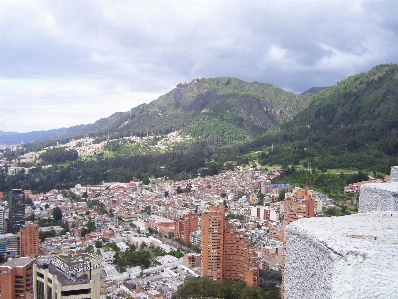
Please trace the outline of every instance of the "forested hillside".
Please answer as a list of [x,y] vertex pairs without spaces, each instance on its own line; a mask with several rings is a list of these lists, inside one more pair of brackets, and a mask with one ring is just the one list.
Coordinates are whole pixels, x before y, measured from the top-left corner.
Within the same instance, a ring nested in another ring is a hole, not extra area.
[[267,146],[274,144],[274,152],[264,151],[261,156],[264,163],[283,162],[290,164],[297,164],[305,158],[305,163],[311,161],[314,167],[323,168],[344,168],[351,167],[359,169],[371,169],[387,172],[392,163],[397,163],[398,149],[398,65],[381,65],[374,68],[367,73],[362,73],[348,78],[340,82],[335,86],[322,91],[312,97],[308,107],[294,116],[293,120],[285,123],[279,127],[267,133],[261,138],[252,144],[252,147]]

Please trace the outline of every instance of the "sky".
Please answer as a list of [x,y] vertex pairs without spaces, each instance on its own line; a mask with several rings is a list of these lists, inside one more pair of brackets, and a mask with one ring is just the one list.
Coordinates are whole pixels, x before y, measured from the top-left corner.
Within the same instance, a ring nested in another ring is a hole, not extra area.
[[177,84],[191,81],[196,78],[233,77],[249,82],[255,81],[268,83],[291,92],[300,93],[312,87],[331,86],[348,77],[369,70],[376,65],[398,63],[398,1],[265,1],[226,1],[165,1],[91,0],[13,1],[0,0],[0,130],[7,132],[27,132],[53,129],[91,123],[117,112],[124,112],[143,103],[149,103],[174,88]]

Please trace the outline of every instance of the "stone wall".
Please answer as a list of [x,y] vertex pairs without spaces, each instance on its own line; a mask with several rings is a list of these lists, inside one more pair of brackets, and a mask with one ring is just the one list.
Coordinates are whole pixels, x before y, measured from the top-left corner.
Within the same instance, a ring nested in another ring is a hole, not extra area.
[[398,212],[375,212],[341,217],[310,218],[299,220],[289,225],[286,230],[285,299],[306,298],[310,299],[319,298],[325,299],[330,298],[396,298],[398,291]]
[[393,168],[392,166],[391,175],[391,182],[398,182],[398,166],[394,166]]
[[375,183],[365,184],[361,186],[359,201],[359,212],[361,213],[375,211],[398,211],[398,182],[393,182],[389,183]]
[[286,227],[286,254],[284,278],[284,299],[304,298],[312,299],[375,298],[398,298],[398,174],[398,167],[394,166],[391,171],[391,183],[367,184],[362,186],[360,191],[359,214],[340,217],[322,217],[307,218],[296,221]]

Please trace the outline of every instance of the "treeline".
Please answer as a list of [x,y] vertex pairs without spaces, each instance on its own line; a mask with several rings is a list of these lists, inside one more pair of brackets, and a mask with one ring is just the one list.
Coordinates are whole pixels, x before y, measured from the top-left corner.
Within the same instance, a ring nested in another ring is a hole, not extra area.
[[172,299],[199,298],[213,298],[236,299],[275,299],[280,298],[279,291],[274,285],[270,285],[264,288],[258,286],[248,287],[245,282],[239,281],[231,281],[215,282],[207,277],[200,277],[199,279],[187,281],[178,291],[173,294]]
[[66,149],[62,147],[58,147],[60,148],[53,148],[46,151],[40,155],[40,158],[45,162],[50,164],[67,162],[71,161],[75,161],[79,158],[78,153],[75,149]]
[[78,183],[85,185],[90,184],[98,184],[104,181],[114,181],[127,182],[133,180],[140,180],[150,177],[166,177],[176,180],[186,179],[192,177],[196,177],[199,173],[202,175],[212,175],[216,174],[224,167],[222,163],[218,163],[210,160],[213,152],[211,150],[197,146],[198,147],[182,148],[170,153],[158,154],[150,154],[135,156],[118,156],[111,158],[94,161],[86,161],[78,160],[70,163],[64,166],[58,164],[42,170],[39,166],[25,174],[20,173],[13,176],[7,176],[5,168],[0,170],[0,191],[6,191],[15,188],[29,189],[35,192],[46,192],[52,189],[68,189]]

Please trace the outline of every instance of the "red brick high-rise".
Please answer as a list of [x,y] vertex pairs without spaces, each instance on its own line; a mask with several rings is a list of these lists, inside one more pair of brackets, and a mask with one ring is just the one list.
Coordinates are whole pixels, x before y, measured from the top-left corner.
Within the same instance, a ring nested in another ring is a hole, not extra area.
[[285,227],[292,222],[302,218],[309,218],[314,217],[315,213],[314,212],[314,200],[310,193],[309,195],[308,184],[307,184],[304,190],[299,190],[294,193],[292,197],[285,198],[284,203],[284,227]]
[[198,214],[189,213],[184,215],[181,219],[177,220],[175,224],[175,236],[176,238],[181,240],[186,244],[190,243],[190,233],[198,230]]
[[33,265],[36,263],[34,258],[23,257],[14,259],[0,266],[0,299],[12,299],[16,298],[21,299],[33,299],[34,292],[33,287]]
[[247,285],[252,286],[257,283],[259,268],[258,259],[249,239],[244,237],[241,233],[237,231],[235,227],[229,224],[225,217],[225,207],[221,203],[218,207],[210,207],[209,212],[203,213],[203,227],[202,258],[202,276],[209,276],[213,281],[232,280],[246,281]]
[[39,228],[38,226],[31,223],[28,223],[20,228],[20,255],[23,256],[36,257],[39,253]]

